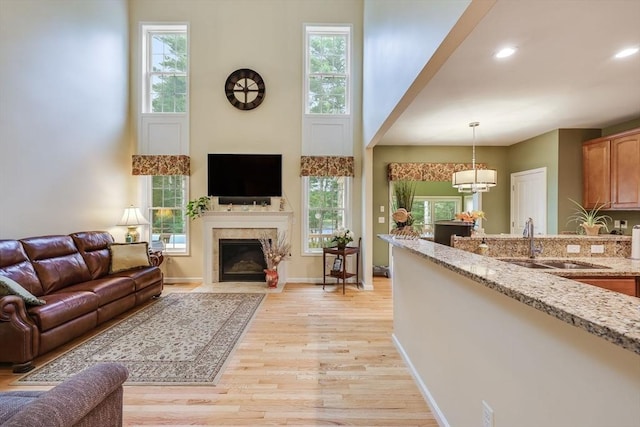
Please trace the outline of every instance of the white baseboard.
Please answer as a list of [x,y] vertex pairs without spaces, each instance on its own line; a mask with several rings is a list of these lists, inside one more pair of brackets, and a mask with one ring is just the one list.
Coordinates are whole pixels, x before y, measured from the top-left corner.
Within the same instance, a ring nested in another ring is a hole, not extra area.
[[440,427],[450,427],[450,426],[429,390],[420,377],[414,366],[395,335],[396,334],[392,334],[392,338],[393,342],[407,366],[425,400],[430,408],[437,422]]

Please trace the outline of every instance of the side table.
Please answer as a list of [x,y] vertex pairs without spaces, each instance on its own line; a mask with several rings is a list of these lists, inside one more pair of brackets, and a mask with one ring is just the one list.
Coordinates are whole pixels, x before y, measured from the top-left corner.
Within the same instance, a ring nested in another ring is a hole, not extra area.
[[[342,278],[343,294],[345,294],[346,283],[346,279],[355,276],[356,278],[356,286],[359,287],[359,258],[360,248],[347,246],[346,248],[340,249],[336,247],[323,248],[323,291],[326,284],[326,277],[335,277],[337,280],[337,284]],[[340,261],[341,269],[337,271],[331,270],[327,275],[326,270],[326,258],[327,254],[336,256]],[[356,257],[355,273],[351,272],[347,272],[346,259],[348,255],[355,255]]]

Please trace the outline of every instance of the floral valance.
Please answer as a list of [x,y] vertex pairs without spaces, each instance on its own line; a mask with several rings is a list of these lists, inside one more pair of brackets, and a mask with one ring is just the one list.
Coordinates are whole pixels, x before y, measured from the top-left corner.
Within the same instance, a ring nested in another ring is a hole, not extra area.
[[301,156],[301,167],[300,176],[354,176],[354,157],[350,156]]
[[[451,181],[453,173],[464,170],[471,169],[472,163],[389,163],[388,168],[388,181],[421,181],[442,182]],[[488,164],[482,163],[476,163],[476,169],[486,169]]]
[[190,157],[186,155],[132,155],[132,175],[151,175],[156,176],[179,175],[190,175]]

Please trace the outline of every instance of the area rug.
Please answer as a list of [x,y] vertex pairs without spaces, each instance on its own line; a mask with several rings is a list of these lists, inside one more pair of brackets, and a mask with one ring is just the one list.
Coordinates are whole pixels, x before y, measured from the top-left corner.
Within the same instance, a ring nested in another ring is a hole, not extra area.
[[38,385],[59,383],[87,367],[100,362],[117,362],[126,365],[130,373],[126,385],[214,385],[221,374],[226,361],[239,341],[264,298],[266,294],[232,293],[171,293],[145,308],[17,380],[16,385]]

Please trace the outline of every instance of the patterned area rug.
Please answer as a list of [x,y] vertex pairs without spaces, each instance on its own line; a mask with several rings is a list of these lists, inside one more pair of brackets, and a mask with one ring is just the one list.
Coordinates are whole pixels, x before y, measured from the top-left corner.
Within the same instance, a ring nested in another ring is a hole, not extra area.
[[227,359],[240,339],[264,298],[266,294],[232,293],[171,293],[136,313],[35,370],[16,381],[16,385],[38,385],[58,383],[89,366],[99,362],[117,362],[126,365],[130,372],[126,385],[170,384],[175,385],[212,385],[216,383]]

